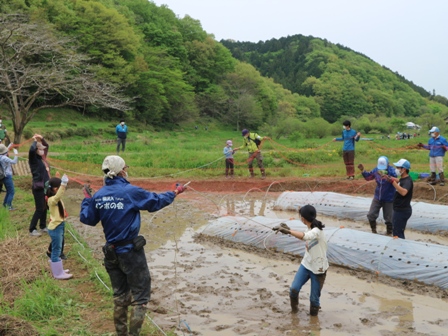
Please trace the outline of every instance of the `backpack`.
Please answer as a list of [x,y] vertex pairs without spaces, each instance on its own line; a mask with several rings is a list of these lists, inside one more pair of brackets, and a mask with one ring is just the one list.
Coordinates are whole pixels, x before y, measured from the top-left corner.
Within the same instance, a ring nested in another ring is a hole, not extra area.
[[261,144],[261,140],[260,140],[257,138],[254,139],[250,138],[250,133],[248,137],[249,140],[254,142],[256,145],[258,149],[260,145]]
[[5,174],[3,166],[0,160],[0,181],[3,181],[4,177],[5,179]]

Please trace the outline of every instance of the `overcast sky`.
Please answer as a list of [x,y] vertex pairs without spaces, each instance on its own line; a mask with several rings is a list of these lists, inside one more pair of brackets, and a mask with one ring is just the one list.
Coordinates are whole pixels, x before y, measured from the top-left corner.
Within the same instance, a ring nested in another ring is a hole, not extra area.
[[153,0],[158,5],[165,4],[181,18],[187,15],[200,21],[204,30],[215,36],[216,40],[227,39],[256,42],[298,34],[322,38],[334,43],[338,43],[362,53],[377,62],[402,75],[428,91],[448,97],[448,0],[263,0]]

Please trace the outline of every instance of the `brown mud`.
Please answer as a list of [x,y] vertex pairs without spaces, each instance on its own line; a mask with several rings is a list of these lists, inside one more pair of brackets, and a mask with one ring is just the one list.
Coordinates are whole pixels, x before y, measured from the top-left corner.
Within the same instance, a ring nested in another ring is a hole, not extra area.
[[[306,284],[300,294],[299,313],[291,315],[289,304],[289,286],[300,263],[300,258],[208,237],[200,233],[210,220],[227,215],[251,216],[260,215],[276,218],[298,217],[296,213],[273,210],[274,201],[284,190],[309,191],[331,191],[372,197],[375,185],[362,180],[347,181],[333,178],[313,179],[297,179],[273,180],[248,179],[191,181],[191,189],[179,196],[172,205],[156,213],[142,213],[141,233],[147,238],[146,251],[152,279],[152,293],[148,323],[154,323],[165,330],[173,330],[179,335],[216,335],[220,336],[263,335],[443,335],[448,327],[448,291],[412,281],[398,280],[367,272],[353,270],[333,265],[329,269],[321,298],[321,310],[316,318],[309,315],[309,301],[310,283]],[[104,242],[101,226],[91,227],[80,224],[77,216],[72,216],[69,220],[87,241],[97,257],[101,259],[101,246]],[[440,203],[447,200],[444,196],[448,191],[439,186],[430,186],[422,182],[416,182],[414,200],[432,202],[441,198]],[[176,181],[136,180],[130,182],[152,191],[160,192],[172,189]],[[74,215],[78,212],[82,194],[79,188],[72,187],[67,193],[66,204],[70,213]],[[411,239],[448,245],[448,238],[407,230],[406,235]],[[326,226],[343,225],[347,227],[368,232],[369,228],[367,222],[336,221],[330,218],[324,218]]]

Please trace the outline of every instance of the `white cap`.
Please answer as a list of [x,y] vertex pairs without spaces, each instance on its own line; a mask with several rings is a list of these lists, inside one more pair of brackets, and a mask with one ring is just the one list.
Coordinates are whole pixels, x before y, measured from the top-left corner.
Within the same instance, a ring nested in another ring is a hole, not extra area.
[[388,158],[386,156],[382,156],[378,158],[377,168],[381,170],[387,169],[388,165]]
[[395,166],[401,168],[410,169],[411,166],[409,161],[405,159],[400,159],[398,162],[394,163]]
[[232,146],[233,144],[234,143],[230,140],[227,140],[226,143],[227,145]]
[[126,166],[125,161],[119,156],[114,155],[110,156],[107,156],[104,160],[102,165],[102,169],[106,176],[112,179],[113,177],[118,175]]

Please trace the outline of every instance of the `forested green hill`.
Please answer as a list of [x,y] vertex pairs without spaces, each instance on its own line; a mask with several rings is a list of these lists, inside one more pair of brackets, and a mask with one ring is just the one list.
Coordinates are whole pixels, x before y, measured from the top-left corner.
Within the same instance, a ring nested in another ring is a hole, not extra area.
[[448,102],[442,97],[432,97],[430,93],[401,76],[378,64],[367,57],[346,47],[310,36],[294,35],[257,43],[226,40],[221,41],[232,53],[235,58],[251,64],[264,76],[270,77],[291,91],[303,95],[314,97],[320,106],[322,117],[331,122],[337,120],[343,115],[356,116],[367,114],[414,117],[420,115],[428,103],[422,98],[428,98],[444,103]]
[[235,129],[265,127],[265,131],[286,135],[285,123],[293,133],[296,124],[310,120],[317,125],[337,121],[345,117],[373,119],[372,117],[411,117],[437,114],[439,119],[448,114],[445,97],[433,97],[427,92],[362,55],[320,39],[300,35],[258,43],[216,41],[213,35],[204,31],[200,22],[188,16],[180,18],[166,6],[159,6],[148,0],[1,0],[0,5],[0,98],[0,108],[6,110],[14,124],[15,142],[19,141],[25,125],[44,108],[63,106],[78,108],[86,114],[96,117],[137,120],[148,127],[161,128],[206,117],[216,120]]

